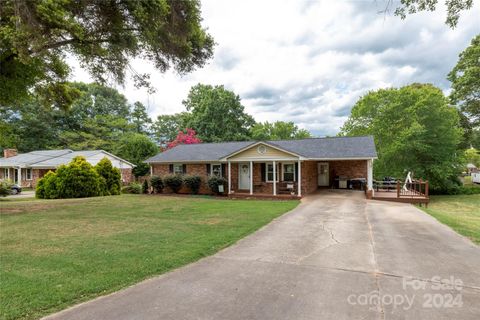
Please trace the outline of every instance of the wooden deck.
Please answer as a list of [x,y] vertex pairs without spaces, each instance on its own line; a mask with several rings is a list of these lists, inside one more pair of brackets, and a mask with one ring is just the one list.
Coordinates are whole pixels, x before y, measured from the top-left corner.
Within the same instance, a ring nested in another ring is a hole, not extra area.
[[418,204],[423,204],[428,205],[429,200],[428,181],[423,181],[419,180],[411,183],[407,183],[404,189],[402,181],[398,181],[396,187],[393,189],[378,189],[374,191],[372,199],[376,200]]

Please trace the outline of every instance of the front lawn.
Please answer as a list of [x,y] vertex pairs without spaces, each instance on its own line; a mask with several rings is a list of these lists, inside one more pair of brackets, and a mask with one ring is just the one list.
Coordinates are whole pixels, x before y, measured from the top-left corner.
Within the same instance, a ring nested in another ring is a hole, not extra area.
[[431,196],[428,208],[421,208],[441,222],[449,226],[457,232],[469,238],[477,244],[480,244],[480,194],[475,195],[463,195],[441,196]]
[[85,199],[12,201],[0,201],[0,315],[1,319],[37,318],[79,302],[120,289],[149,277],[160,274],[212,254],[246,236],[297,205],[299,201],[267,201],[223,200],[197,197],[181,198],[157,196],[123,195]]

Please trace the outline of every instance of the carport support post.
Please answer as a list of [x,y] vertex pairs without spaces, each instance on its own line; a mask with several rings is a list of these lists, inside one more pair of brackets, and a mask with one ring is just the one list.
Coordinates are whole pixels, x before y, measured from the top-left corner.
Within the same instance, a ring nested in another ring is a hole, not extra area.
[[277,193],[276,192],[276,163],[277,162],[273,161],[273,194],[275,197]]
[[231,163],[232,162],[228,161],[228,194],[232,193],[231,192]]
[[298,162],[298,178],[297,176],[298,184],[298,196],[301,197],[301,178],[302,180],[301,175],[301,163],[299,159]]
[[367,191],[372,193],[373,196],[373,159],[369,159],[368,161],[367,159]]
[[250,195],[253,195],[253,161],[250,161]]

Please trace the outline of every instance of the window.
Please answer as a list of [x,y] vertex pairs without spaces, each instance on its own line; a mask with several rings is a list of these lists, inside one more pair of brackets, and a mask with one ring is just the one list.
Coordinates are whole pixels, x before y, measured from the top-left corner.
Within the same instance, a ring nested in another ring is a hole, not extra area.
[[218,176],[216,177],[221,177],[222,175],[222,165],[220,164],[212,164],[211,167],[211,175]]
[[283,166],[283,181],[295,181],[295,165],[292,163],[284,163]]
[[9,169],[7,168],[2,169],[4,170],[4,176],[3,174],[4,179],[8,179],[10,178],[9,173]]
[[[273,164],[266,164],[266,181],[269,182],[273,182]],[[277,164],[276,173],[276,181],[278,181],[279,173],[278,166]]]
[[185,173],[183,171],[183,164],[173,164],[173,173],[176,174],[181,174]]
[[32,180],[32,169],[26,169],[25,174],[25,179],[28,180]]

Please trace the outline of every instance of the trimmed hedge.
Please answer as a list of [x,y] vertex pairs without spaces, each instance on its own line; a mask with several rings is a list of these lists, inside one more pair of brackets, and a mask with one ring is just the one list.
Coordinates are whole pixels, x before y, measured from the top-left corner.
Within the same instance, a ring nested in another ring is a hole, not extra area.
[[212,192],[217,193],[215,194],[220,194],[218,186],[222,185],[224,186],[224,191],[225,193],[227,180],[225,178],[212,175],[214,176],[210,176],[207,183]]
[[163,178],[163,180],[166,186],[170,188],[174,193],[178,193],[181,188],[183,184],[183,178],[182,176],[177,174],[178,175],[168,175]]
[[198,194],[199,190],[201,186],[202,180],[200,176],[194,175],[189,175],[183,177],[184,184],[190,189],[192,194]]
[[141,194],[142,192],[142,185],[134,182],[122,188],[122,193],[137,194]]
[[162,192],[164,188],[164,183],[162,179],[158,176],[152,176],[150,180],[150,183],[155,193],[162,193]]
[[95,169],[99,175],[105,179],[105,183],[101,186],[103,195],[119,195],[121,188],[121,173],[119,169],[112,166],[111,162],[108,158],[104,157],[101,161],[99,161],[95,167]]

